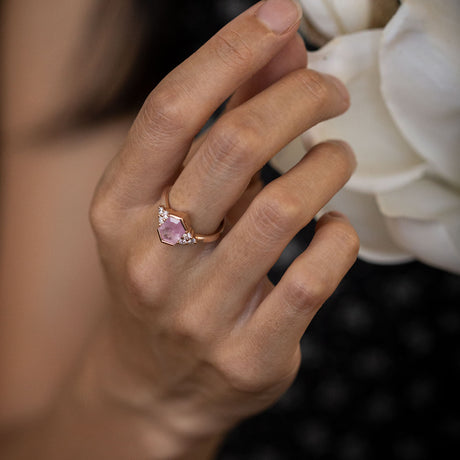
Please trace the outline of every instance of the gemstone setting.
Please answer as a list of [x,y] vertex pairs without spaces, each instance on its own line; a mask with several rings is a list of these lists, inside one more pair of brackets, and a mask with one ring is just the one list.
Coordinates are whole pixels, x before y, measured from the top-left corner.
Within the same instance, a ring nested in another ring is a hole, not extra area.
[[177,244],[183,245],[196,244],[197,242],[192,233],[187,227],[182,218],[171,213],[169,210],[161,206],[160,205],[158,215],[158,234],[161,242],[173,246]]

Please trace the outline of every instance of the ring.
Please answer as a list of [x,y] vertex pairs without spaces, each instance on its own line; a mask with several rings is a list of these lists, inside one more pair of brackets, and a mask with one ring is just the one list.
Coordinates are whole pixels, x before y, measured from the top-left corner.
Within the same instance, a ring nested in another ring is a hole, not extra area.
[[177,244],[186,245],[195,244],[199,242],[208,243],[216,241],[221,235],[225,226],[225,219],[220,223],[218,230],[214,233],[209,235],[197,234],[192,228],[190,219],[187,213],[174,210],[170,208],[169,199],[169,193],[172,186],[167,186],[162,193],[162,201],[164,205],[160,205],[158,211],[158,228],[157,230],[160,241],[165,244],[173,246]]

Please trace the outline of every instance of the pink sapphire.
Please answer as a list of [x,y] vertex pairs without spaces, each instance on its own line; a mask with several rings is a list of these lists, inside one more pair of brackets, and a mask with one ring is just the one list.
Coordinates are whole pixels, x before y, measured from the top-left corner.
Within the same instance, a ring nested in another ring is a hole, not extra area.
[[185,227],[181,219],[176,217],[170,214],[165,221],[158,229],[159,236],[161,241],[166,244],[173,245],[177,244],[180,239],[186,231]]

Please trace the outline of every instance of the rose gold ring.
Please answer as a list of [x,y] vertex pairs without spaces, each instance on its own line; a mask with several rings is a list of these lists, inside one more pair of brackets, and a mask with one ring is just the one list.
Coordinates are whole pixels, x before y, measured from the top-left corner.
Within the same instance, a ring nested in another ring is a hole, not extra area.
[[216,241],[221,235],[225,226],[225,218],[221,223],[215,233],[208,235],[199,234],[194,231],[191,224],[190,218],[187,213],[174,210],[170,208],[169,199],[169,193],[172,186],[167,186],[162,193],[162,202],[164,205],[159,205],[158,216],[158,227],[157,231],[161,242],[165,244],[173,246],[177,244],[186,245],[195,244],[199,242],[208,243]]

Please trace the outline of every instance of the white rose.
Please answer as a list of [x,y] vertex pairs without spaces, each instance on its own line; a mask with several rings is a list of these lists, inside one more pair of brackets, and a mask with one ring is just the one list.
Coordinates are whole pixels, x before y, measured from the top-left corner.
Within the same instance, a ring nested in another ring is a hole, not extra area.
[[358,160],[357,171],[346,185],[320,213],[336,208],[348,215],[360,235],[362,246],[360,255],[363,259],[377,263],[397,263],[416,259],[433,266],[460,274],[460,54],[458,50],[460,14],[460,1],[406,0],[384,29],[370,30],[337,37],[318,51],[310,54],[310,67],[338,76],[349,87],[352,103],[350,110],[344,115],[317,125],[302,136],[303,145],[297,139],[272,160],[272,165],[281,172],[285,172],[302,157],[308,145],[332,138],[346,139],[354,149]]

